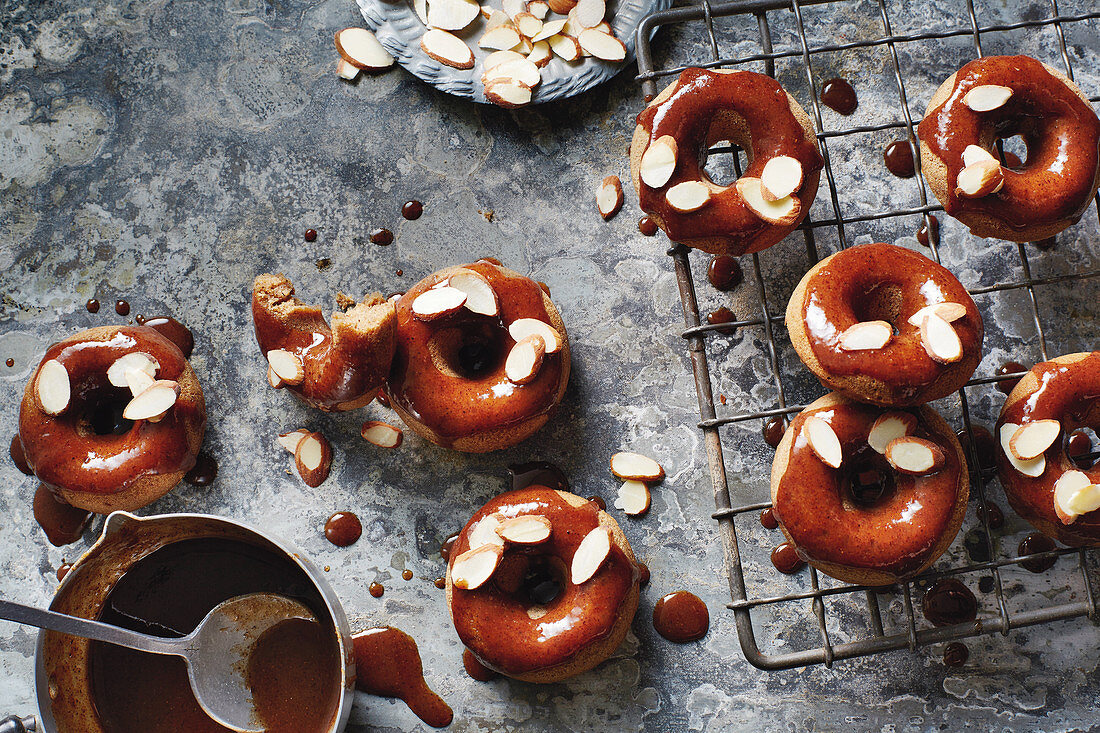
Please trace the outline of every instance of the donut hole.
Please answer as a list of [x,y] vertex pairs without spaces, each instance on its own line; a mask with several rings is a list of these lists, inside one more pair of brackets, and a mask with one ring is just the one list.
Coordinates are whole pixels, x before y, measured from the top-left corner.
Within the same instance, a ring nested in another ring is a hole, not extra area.
[[439,371],[450,377],[462,379],[479,379],[496,371],[500,366],[505,355],[499,325],[487,323],[468,323],[461,326],[445,328],[434,334],[429,342],[429,350],[433,363]]
[[897,322],[900,318],[902,301],[902,290],[899,285],[892,283],[879,283],[858,295],[852,302],[852,310],[856,320],[862,322],[880,320],[890,323],[896,336],[898,332]]
[[716,186],[725,187],[732,186],[752,162],[751,141],[747,124],[742,116],[729,110],[724,110],[716,114],[707,132],[705,148],[700,152],[700,168],[705,178]]
[[511,597],[528,609],[528,613],[534,617],[543,616],[546,607],[553,603],[561,594],[567,582],[568,574],[565,563],[559,558],[550,555],[509,551],[502,559],[493,576],[493,582],[500,591]]
[[116,436],[125,434],[132,428],[133,422],[121,416],[132,395],[128,389],[115,387],[106,382],[93,381],[74,390],[72,412],[76,420],[76,433],[84,439],[99,436]]
[[855,508],[872,508],[891,498],[896,490],[895,474],[883,456],[866,445],[851,459],[845,461],[847,469],[841,476],[844,502]]
[[1083,427],[1069,432],[1065,439],[1065,448],[1067,457],[1080,469],[1090,469],[1100,461],[1100,441],[1095,430],[1090,427]]
[[1026,138],[1021,134],[1016,134],[1005,137],[1001,137],[997,139],[997,144],[1002,153],[1003,165],[1008,168],[1018,170],[1026,167],[1028,156],[1028,146]]

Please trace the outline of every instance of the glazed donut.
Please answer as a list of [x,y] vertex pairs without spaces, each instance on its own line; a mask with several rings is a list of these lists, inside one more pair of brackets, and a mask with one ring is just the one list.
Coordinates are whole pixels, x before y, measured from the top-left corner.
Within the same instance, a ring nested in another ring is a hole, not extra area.
[[292,282],[282,275],[264,274],[254,278],[252,310],[256,339],[269,364],[268,377],[273,387],[287,389],[311,406],[327,411],[345,411],[365,406],[375,398],[389,369],[394,349],[396,318],[393,304],[378,294],[368,295],[359,305],[342,294],[337,300],[347,311],[333,313],[331,328],[325,321],[320,308],[307,305],[295,297]]
[[895,245],[878,243],[855,246],[826,257],[805,275],[793,293],[786,311],[786,325],[800,359],[826,386],[857,400],[884,406],[913,406],[943,397],[964,386],[980,361],[984,325],[970,294],[948,270],[918,253]]
[[[808,212],[816,194],[820,171],[823,167],[811,121],[799,104],[774,79],[754,72],[688,68],[639,114],[630,149],[631,174],[641,208],[672,240],[710,253],[736,255],[760,251],[778,242],[797,227]],[[708,148],[721,141],[730,141],[749,155],[749,165],[735,185],[721,187],[712,181],[702,168]],[[762,188],[762,180],[779,191]]]
[[[536,485],[497,496],[474,514],[458,536],[451,551],[446,582],[447,605],[460,640],[482,664],[502,674],[529,682],[552,683],[591,669],[612,654],[625,637],[638,607],[639,575],[629,543],[613,518],[594,503],[570,493]],[[606,557],[591,576],[579,584],[572,582],[574,559],[585,538],[599,529],[608,534]],[[490,577],[473,590],[456,587],[455,576],[463,578],[460,568],[469,550],[483,548],[499,559]],[[505,541],[497,531],[502,523],[528,514],[544,517],[549,529],[546,540],[528,544]]]
[[[535,281],[485,258],[472,264],[437,271],[419,282],[397,301],[396,349],[386,389],[391,406],[410,427],[432,443],[466,452],[485,452],[505,448],[521,442],[543,426],[564,394],[570,371],[570,349],[564,324],[548,294]],[[534,330],[540,332],[542,354],[534,372],[515,382],[505,368],[517,342],[530,339]],[[443,297],[442,311],[416,313],[437,296]],[[465,306],[445,299],[459,288],[468,293]]]
[[1080,428],[1100,429],[1100,351],[1068,354],[1036,365],[1019,381],[1006,400],[997,423],[999,475],[1008,500],[1014,510],[1043,534],[1072,546],[1100,545],[1100,463],[1087,468],[1078,467],[1067,454],[1066,446],[1070,435]]
[[[1080,219],[1100,184],[1100,122],[1088,99],[1072,81],[1055,69],[1027,56],[994,56],[971,61],[946,80],[935,93],[919,126],[922,169],[928,184],[947,212],[970,228],[972,234],[1020,242],[1037,241],[1054,235]],[[997,140],[1022,135],[1027,149],[1026,161],[1018,168],[1002,167],[992,151]]]
[[933,409],[925,405],[901,411],[888,411],[848,400],[835,392],[814,401],[792,421],[777,449],[771,473],[772,508],[784,534],[804,560],[826,574],[846,582],[870,585],[887,585],[923,571],[948,548],[961,526],[968,500],[968,474],[964,454],[952,429]]
[[[206,414],[202,390],[188,361],[173,342],[152,328],[141,326],[103,326],[83,331],[49,347],[26,387],[20,408],[19,435],[28,464],[40,481],[70,505],[95,513],[138,510],[170,491],[194,464],[203,438]],[[122,414],[143,388],[117,386],[125,381],[128,364],[142,372],[145,385],[175,386],[179,396],[160,418],[128,420]],[[60,392],[54,391],[59,381],[67,386]],[[54,402],[58,393],[65,404]]]

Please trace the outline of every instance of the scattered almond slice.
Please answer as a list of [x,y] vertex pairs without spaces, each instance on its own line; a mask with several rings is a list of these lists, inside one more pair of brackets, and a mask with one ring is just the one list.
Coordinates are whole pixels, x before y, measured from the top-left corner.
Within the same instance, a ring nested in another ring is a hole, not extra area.
[[592,578],[602,565],[610,552],[611,540],[609,531],[605,527],[599,526],[592,530],[582,539],[573,556],[571,564],[571,582],[575,585],[580,585]]
[[962,359],[962,344],[953,326],[942,318],[933,313],[927,313],[921,322],[920,333],[922,346],[931,358],[938,363],[947,364],[957,362]]
[[531,51],[526,58],[540,68],[544,67],[553,59],[553,52],[547,41],[543,40],[533,43]]
[[153,384],[155,379],[146,372],[137,369],[133,369],[126,372],[127,387],[130,389],[131,395],[135,397]]
[[998,161],[982,159],[965,167],[958,174],[955,193],[966,198],[979,198],[999,191],[1003,185],[1004,181],[1003,171]]
[[155,377],[160,367],[159,362],[149,354],[142,352],[129,352],[115,360],[107,369],[108,380],[113,386],[123,388],[129,386],[126,376],[127,372],[133,370],[144,372],[150,377]]
[[497,528],[504,519],[500,514],[494,513],[485,516],[472,527],[468,535],[469,545],[472,550],[485,545],[493,545],[502,546],[504,541],[497,532]]
[[503,539],[516,544],[536,544],[546,541],[551,535],[552,527],[550,519],[545,516],[528,514],[506,519],[500,522],[496,529],[497,534]]
[[466,590],[475,590],[489,580],[499,564],[503,554],[502,547],[495,545],[485,545],[467,551],[456,557],[450,568],[452,582],[455,588]]
[[606,14],[606,5],[605,0],[578,0],[577,4],[570,12],[576,23],[582,28],[593,28],[603,21]]
[[528,12],[524,0],[502,0],[502,9],[511,19],[515,20],[519,14]]
[[594,28],[587,28],[579,32],[577,40],[583,50],[600,59],[608,61],[617,62],[625,60],[626,54],[626,48],[622,41],[608,34]]
[[710,201],[710,189],[700,181],[685,181],[671,187],[665,194],[665,199],[673,209],[684,214],[699,210]]
[[1100,485],[1093,483],[1088,475],[1078,470],[1069,470],[1062,474],[1054,484],[1054,506],[1056,515],[1063,524],[1068,525],[1074,523],[1078,516],[1100,509]]
[[643,516],[649,511],[651,503],[651,495],[648,487],[645,483],[635,480],[627,480],[620,486],[614,506],[630,516]]
[[769,201],[764,198],[762,185],[760,179],[743,176],[736,181],[735,187],[742,200],[746,205],[756,216],[769,223],[781,226],[789,225],[797,222],[801,214],[801,204],[798,198],[791,196],[775,201]]
[[428,0],[428,25],[433,28],[449,31],[461,30],[467,27],[479,16],[481,7],[479,3],[472,0]]
[[549,7],[553,12],[564,15],[571,11],[575,6],[577,0],[547,0]]
[[518,343],[528,336],[536,334],[543,338],[545,346],[545,353],[550,354],[558,352],[562,346],[562,339],[560,334],[553,326],[540,320],[532,318],[522,318],[512,322],[508,327],[509,334],[513,340]]
[[522,85],[531,90],[541,82],[541,75],[537,66],[521,54],[519,60],[507,61],[485,71],[482,76],[482,83],[487,86],[499,79],[518,81]]
[[841,466],[843,459],[843,450],[838,438],[831,426],[821,418],[811,415],[804,421],[802,430],[811,449],[823,463],[835,469]]
[[528,384],[536,378],[543,362],[545,351],[545,342],[540,334],[532,334],[524,338],[515,344],[509,352],[505,362],[505,374],[508,380],[519,385]]
[[890,322],[879,320],[855,323],[839,335],[838,345],[841,350],[850,351],[874,350],[883,348],[891,339],[893,335],[893,330]]
[[402,430],[385,422],[377,421],[365,421],[361,427],[361,437],[368,442],[381,448],[395,448],[401,445],[403,438]]
[[514,22],[521,35],[529,39],[533,38],[542,30],[543,24],[542,20],[527,12],[523,12],[514,16]]
[[424,25],[428,25],[427,4],[427,0],[412,0],[414,12]]
[[506,50],[511,49],[520,43],[520,37],[518,31],[513,27],[509,25],[502,25],[491,29],[481,36],[478,42],[479,47],[487,49]]
[[319,432],[310,432],[302,437],[298,442],[295,448],[295,463],[298,473],[307,485],[315,488],[325,481],[329,474],[332,460],[332,448],[328,440]]
[[[568,62],[578,61],[582,55],[582,50],[577,39],[570,36],[558,34],[546,38],[554,54]],[[540,40],[536,38],[531,40]]]
[[533,43],[526,37],[521,35],[519,44],[512,48],[525,56],[533,50]]
[[180,389],[177,382],[170,380],[157,380],[139,394],[131,399],[123,411],[123,418],[134,421],[141,420],[154,420],[164,415],[175,403],[180,393]]
[[938,471],[943,465],[945,461],[945,456],[941,448],[931,441],[911,436],[895,438],[887,446],[884,454],[887,460],[894,468],[903,473],[913,475],[926,475]]
[[907,319],[909,324],[919,327],[927,314],[934,314],[950,324],[966,315],[966,307],[961,304],[952,302],[941,302],[922,307]]
[[1011,88],[999,85],[980,85],[972,88],[963,96],[963,103],[972,110],[978,112],[985,112],[997,109],[1006,103],[1013,93]]
[[[373,32],[365,28],[349,27],[338,31],[335,35],[335,44],[338,52],[344,61],[358,69],[374,71],[378,71],[388,68],[393,65],[395,59],[379,42]],[[464,2],[467,0],[454,0]]]
[[502,25],[511,25],[511,18],[502,10],[489,10],[483,7],[482,10],[483,15],[487,14],[486,22],[484,30],[487,31]]
[[266,357],[270,368],[282,384],[298,385],[303,382],[305,374],[302,359],[294,353],[283,349],[274,349],[267,352]]
[[48,415],[58,415],[64,412],[69,406],[71,395],[71,388],[69,376],[66,368],[57,359],[52,359],[43,363],[39,368],[35,384],[35,398],[40,409]]
[[486,72],[503,63],[522,60],[525,58],[522,54],[512,50],[496,51],[487,55],[483,62],[483,68]]
[[917,420],[913,414],[899,411],[881,413],[872,426],[868,435],[868,443],[872,449],[881,454],[885,454],[887,445],[894,440],[912,434],[916,428]]
[[1045,472],[1046,463],[1045,458],[1042,454],[1033,460],[1022,461],[1013,454],[1010,447],[1011,437],[1020,426],[1016,424],[1007,422],[1000,426],[999,439],[1002,450],[1012,467],[1022,474],[1031,478],[1037,478]]
[[762,197],[767,201],[772,202],[782,200],[799,190],[803,181],[803,171],[801,163],[794,157],[783,155],[769,159],[763,169],[760,176]]
[[278,444],[290,453],[294,454],[298,444],[310,431],[303,428],[279,435],[276,440]]
[[535,1],[527,3],[527,11],[540,20],[545,20],[550,10],[549,4],[540,0],[535,0]]
[[623,192],[621,182],[618,176],[606,176],[597,192],[596,201],[598,211],[604,220],[609,220],[615,216],[621,208],[623,203]]
[[485,95],[490,102],[504,108],[517,108],[529,104],[532,98],[532,89],[516,79],[498,79],[486,86]]
[[447,285],[430,288],[419,295],[413,300],[411,307],[414,317],[420,320],[429,321],[445,317],[454,314],[466,304],[467,294],[460,289]]
[[463,305],[466,309],[482,315],[495,316],[499,313],[499,303],[496,295],[489,281],[478,272],[463,268],[451,276],[448,282],[449,287],[456,289],[466,294],[466,299]]
[[610,35],[615,35],[611,26],[607,21],[601,21],[601,22],[594,27],[594,28]]
[[639,177],[644,184],[653,189],[658,189],[666,185],[675,171],[677,162],[678,146],[675,138],[669,135],[664,135],[655,140],[644,152],[641,158],[639,168]]
[[648,483],[654,483],[663,480],[665,476],[665,472],[662,466],[652,458],[633,452],[617,452],[610,458],[610,467],[613,474],[620,479],[640,481]]
[[984,160],[997,162],[995,157],[983,147],[972,144],[965,147],[962,154],[962,161],[965,168],[973,164]]
[[342,58],[339,58],[337,62],[337,73],[340,78],[350,81],[352,81],[357,78],[361,71],[359,68],[349,63]]
[[1055,419],[1043,419],[1026,423],[1014,431],[1009,441],[1009,449],[1013,456],[1022,461],[1032,460],[1044,454],[1047,449],[1052,445],[1061,433],[1061,423]]
[[549,39],[561,33],[567,22],[565,19],[556,19],[549,21],[545,21],[542,28],[535,36],[531,37],[531,42],[536,43]]
[[472,51],[462,39],[444,30],[431,28],[421,38],[420,47],[428,56],[443,64],[459,69],[471,69],[474,65],[474,56]]

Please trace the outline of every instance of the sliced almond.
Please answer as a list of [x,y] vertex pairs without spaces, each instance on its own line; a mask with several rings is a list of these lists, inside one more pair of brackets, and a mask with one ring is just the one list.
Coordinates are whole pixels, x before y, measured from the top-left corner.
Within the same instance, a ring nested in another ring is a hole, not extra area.
[[897,411],[882,413],[876,420],[869,431],[868,444],[872,449],[881,454],[885,454],[887,445],[894,440],[912,434],[916,428],[917,420],[915,416],[910,413]]
[[960,170],[958,175],[955,193],[966,198],[979,198],[999,191],[1004,182],[1003,171],[998,161],[994,160],[980,160]]
[[427,25],[427,4],[426,0],[412,0],[412,5],[415,13],[420,20],[425,25]]
[[549,12],[550,9],[549,4],[540,0],[535,0],[532,2],[527,2],[527,11],[540,20],[544,20]]
[[1041,455],[1034,459],[1026,461],[1022,461],[1013,454],[1010,447],[1011,437],[1020,426],[1016,424],[1007,422],[1000,426],[998,438],[1006,458],[1015,470],[1028,477],[1035,478],[1042,476],[1046,466],[1045,456]]
[[556,19],[549,21],[545,21],[541,30],[535,36],[531,37],[531,42],[536,43],[549,39],[561,33],[567,22],[565,19]]
[[821,418],[811,415],[804,421],[802,431],[806,435],[807,441],[811,449],[823,463],[833,468],[839,468],[843,460],[843,449],[835,432],[830,425]]
[[799,190],[803,181],[803,171],[801,163],[794,157],[783,155],[769,159],[763,169],[760,176],[762,197],[767,201],[772,202],[781,200]]
[[540,68],[544,67],[553,59],[553,52],[550,47],[548,42],[543,40],[533,43],[531,51],[526,58]]
[[395,59],[379,42],[373,32],[365,28],[349,27],[338,31],[335,35],[335,44],[338,52],[344,61],[359,69],[377,71],[385,69],[393,65]]
[[450,277],[448,285],[465,293],[466,299],[463,305],[466,309],[482,315],[495,316],[499,313],[499,303],[496,295],[489,281],[478,272],[463,268]]
[[907,436],[894,439],[888,444],[884,454],[888,462],[900,472],[912,475],[926,475],[938,471],[943,465],[945,461],[945,456],[942,449],[931,441],[911,436]]
[[615,35],[611,26],[607,21],[603,21],[593,27],[610,35]]
[[467,551],[456,557],[450,568],[452,582],[455,588],[466,590],[475,590],[489,580],[499,564],[503,554],[502,548],[497,545],[485,545]]
[[651,495],[648,487],[644,482],[633,480],[627,480],[620,486],[614,506],[630,516],[643,516],[649,511],[651,503]]
[[487,49],[506,50],[511,49],[520,43],[520,37],[518,31],[513,27],[509,25],[502,25],[491,29],[481,36],[478,42],[479,47]]
[[537,66],[521,54],[519,59],[498,64],[492,68],[485,71],[482,76],[483,85],[489,86],[493,81],[500,79],[509,79],[517,81],[522,85],[531,90],[541,82],[541,75]]
[[484,30],[488,31],[499,26],[511,24],[511,19],[503,10],[489,10],[483,7],[482,10],[483,15],[487,14],[487,18]]
[[515,24],[521,35],[529,39],[533,38],[542,30],[543,24],[542,20],[527,12],[523,12],[514,17]]
[[337,65],[336,70],[339,77],[349,81],[356,79],[361,72],[361,69],[349,63],[344,58],[339,58],[337,61]]
[[127,371],[125,376],[127,381],[127,386],[130,391],[132,396],[136,396],[152,385],[155,381],[154,377],[149,375],[147,372],[135,369]]
[[134,421],[141,420],[154,420],[163,416],[175,403],[180,393],[180,389],[177,382],[170,380],[157,380],[139,394],[131,399],[123,411],[123,418]]
[[841,350],[850,351],[874,350],[883,348],[891,339],[893,335],[893,330],[890,322],[879,320],[855,323],[839,335],[838,345]]
[[515,79],[497,79],[486,86],[485,95],[490,102],[504,108],[518,108],[529,104],[532,98],[532,91],[530,87]]
[[445,65],[459,69],[471,69],[474,65],[474,54],[465,41],[444,30],[432,28],[425,32],[420,41],[420,47],[428,56]]
[[1013,93],[1011,88],[999,85],[980,85],[972,88],[963,96],[963,103],[972,110],[978,112],[985,112],[997,109],[1006,103]]
[[428,0],[428,20],[427,24],[433,28],[449,31],[462,30],[471,24],[480,14],[480,4],[472,0]]
[[1092,482],[1089,476],[1080,470],[1069,470],[1062,474],[1054,484],[1054,506],[1056,515],[1062,523],[1067,525],[1075,522],[1078,516],[1096,510],[1100,507],[1100,486]]
[[610,458],[610,467],[613,474],[620,479],[640,481],[648,483],[658,482],[664,479],[665,475],[664,469],[656,460],[634,452],[617,452]]
[[571,582],[575,585],[582,584],[591,578],[600,568],[610,553],[611,541],[610,534],[606,527],[599,526],[592,530],[582,539],[573,556],[571,564]]
[[644,152],[640,160],[639,175],[641,182],[653,189],[658,189],[666,185],[675,171],[677,162],[678,146],[674,136],[664,135],[655,140]]
[[990,161],[997,162],[995,157],[983,147],[972,144],[965,147],[962,154],[962,159],[964,168],[981,161]]
[[485,516],[472,527],[468,535],[469,545],[472,550],[485,545],[493,545],[502,546],[505,542],[496,531],[498,526],[505,520],[500,514],[493,513]]
[[414,317],[420,320],[429,321],[445,317],[454,314],[466,304],[467,294],[460,289],[447,285],[430,288],[419,295],[413,300],[411,307]]
[[315,488],[325,481],[329,474],[333,455],[331,445],[327,439],[319,432],[310,432],[299,440],[295,448],[295,463],[298,473],[307,485]]
[[497,526],[496,532],[503,539],[516,544],[536,544],[546,541],[551,535],[552,527],[550,519],[542,515],[522,515],[517,517],[505,519]]
[[519,14],[528,12],[524,0],[502,0],[502,9],[511,19],[515,20]]
[[295,353],[282,349],[274,349],[267,352],[266,357],[270,368],[283,384],[298,385],[303,382],[305,374],[302,359]]
[[571,11],[576,4],[577,0],[547,0],[551,10],[556,13],[564,15]]
[[[546,39],[555,55],[568,62],[578,61],[582,56],[582,49],[576,38],[564,35],[558,34],[547,37]],[[537,36],[533,41],[543,40]],[[538,35],[545,36],[545,30]]]
[[283,382],[269,365],[267,371],[267,378],[271,387],[278,389],[283,387]]
[[525,56],[513,50],[503,50],[501,51],[496,51],[487,55],[483,62],[483,68],[486,72],[501,64],[512,61],[524,60]]
[[762,185],[760,179],[743,176],[736,181],[735,187],[742,200],[746,205],[756,216],[769,223],[785,227],[798,221],[801,215],[801,204],[799,199],[791,195],[776,201],[769,201],[764,198]]
[[155,377],[160,367],[159,362],[152,356],[143,352],[130,352],[118,358],[108,367],[107,372],[108,381],[114,386],[122,388],[129,386],[126,376],[127,371],[135,370],[143,372],[150,377]]
[[1055,419],[1043,419],[1024,424],[1013,433],[1009,441],[1009,449],[1013,456],[1022,461],[1032,460],[1044,454],[1047,449],[1052,445],[1061,433],[1061,423]]
[[924,316],[930,313],[934,314],[950,324],[966,315],[966,307],[959,303],[947,302],[942,302],[925,306],[917,311],[907,319],[909,324],[919,327],[923,320]]
[[577,37],[578,42],[583,50],[595,57],[606,61],[619,62],[625,60],[626,54],[626,48],[622,41],[615,37],[594,28],[584,28]]
[[526,37],[521,35],[519,44],[516,45],[513,50],[515,50],[525,56],[533,50],[533,43]]
[[672,208],[681,213],[688,213],[699,210],[710,201],[710,189],[700,181],[685,181],[670,188],[665,195],[666,200]]
[[540,320],[532,318],[522,318],[512,322],[508,327],[509,334],[513,340],[518,343],[527,337],[536,334],[543,338],[545,346],[545,353],[550,354],[558,352],[561,348],[563,342],[561,336],[554,327]]
[[52,359],[43,363],[39,368],[36,380],[34,394],[39,407],[46,415],[58,415],[64,412],[69,406],[71,395],[70,379],[66,367],[56,360]]
[[536,378],[543,362],[545,351],[545,343],[541,335],[533,334],[524,338],[515,344],[509,352],[505,362],[505,374],[509,381],[521,385],[528,384]]
[[930,357],[939,363],[946,364],[957,362],[962,359],[962,344],[953,326],[949,323],[934,313],[927,313],[921,322],[920,331],[922,345]]
[[290,453],[294,454],[298,444],[310,431],[304,428],[279,435],[276,440],[278,444]]
[[603,21],[606,14],[606,5],[605,0],[578,0],[577,4],[570,13],[574,17],[577,24],[582,28],[588,29],[593,28]]
[[619,176],[606,176],[597,192],[596,201],[598,211],[604,220],[611,220],[619,211],[623,203],[623,191]]
[[368,442],[383,448],[395,448],[401,445],[403,438],[403,433],[401,429],[387,423],[379,421],[365,421],[361,427],[361,437]]

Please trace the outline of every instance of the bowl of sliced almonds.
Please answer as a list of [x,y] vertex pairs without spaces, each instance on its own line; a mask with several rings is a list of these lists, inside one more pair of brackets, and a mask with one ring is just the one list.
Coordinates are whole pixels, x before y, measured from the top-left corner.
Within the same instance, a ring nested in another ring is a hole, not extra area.
[[448,93],[511,108],[571,97],[612,78],[633,58],[635,31],[646,14],[671,7],[672,0],[482,0],[357,0],[360,9],[376,38],[364,38],[361,29],[346,29],[337,34],[336,44],[344,63],[359,69],[371,69],[387,60],[383,50],[414,75]]

